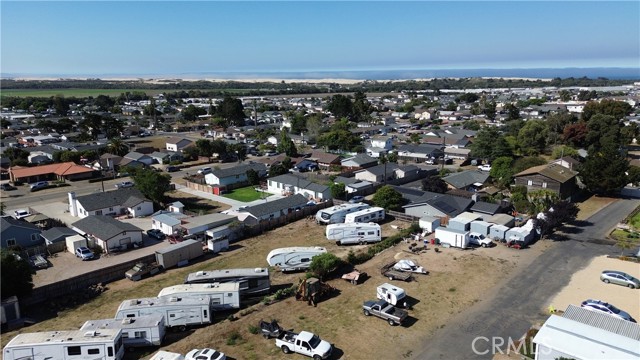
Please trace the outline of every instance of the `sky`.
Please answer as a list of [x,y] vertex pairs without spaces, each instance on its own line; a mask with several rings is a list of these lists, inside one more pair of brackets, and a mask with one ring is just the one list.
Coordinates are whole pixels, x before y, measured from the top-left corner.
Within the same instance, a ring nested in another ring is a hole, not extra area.
[[434,69],[608,67],[640,67],[640,2],[588,1],[422,1],[400,2],[368,1],[284,1],[227,1],[103,1],[2,1],[0,5],[0,73],[5,74],[132,74],[177,74],[215,72],[292,72]]

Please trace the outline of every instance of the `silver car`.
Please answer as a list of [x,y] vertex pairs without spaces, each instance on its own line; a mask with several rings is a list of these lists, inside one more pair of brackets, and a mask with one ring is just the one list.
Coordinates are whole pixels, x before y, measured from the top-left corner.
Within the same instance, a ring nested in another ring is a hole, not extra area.
[[610,270],[604,270],[600,276],[600,280],[607,284],[611,283],[628,287],[634,289],[640,288],[640,280],[626,273],[620,271]]
[[581,303],[581,307],[593,311],[604,313],[631,322],[636,323],[636,320],[631,317],[628,313],[624,311],[619,309],[613,305],[599,300],[588,299]]

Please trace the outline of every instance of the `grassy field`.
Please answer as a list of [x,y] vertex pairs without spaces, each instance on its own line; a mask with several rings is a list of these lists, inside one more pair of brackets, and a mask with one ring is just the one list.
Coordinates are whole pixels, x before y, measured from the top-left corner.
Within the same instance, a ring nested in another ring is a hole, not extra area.
[[[140,92],[145,93],[148,95],[155,95],[163,93],[170,93],[180,91],[199,90],[201,89],[3,89],[0,96],[21,97],[43,97],[48,98],[54,96],[61,95],[65,97],[75,97],[79,98],[92,96],[105,95],[115,97],[126,92]],[[236,89],[226,89],[222,90],[210,89],[203,89],[200,91],[217,91],[235,94],[240,94],[250,90]]]
[[251,186],[247,187],[232,190],[230,193],[223,194],[223,196],[231,199],[244,202],[248,202],[260,199],[262,195],[262,193],[256,190]]

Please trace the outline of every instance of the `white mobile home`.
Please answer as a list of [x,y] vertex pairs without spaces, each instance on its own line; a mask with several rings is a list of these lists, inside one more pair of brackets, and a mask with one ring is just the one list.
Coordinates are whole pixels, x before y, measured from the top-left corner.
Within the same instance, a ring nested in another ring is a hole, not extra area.
[[18,334],[4,347],[2,359],[7,360],[44,360],[48,359],[63,360],[91,360],[95,359],[114,360],[121,360],[124,356],[124,349],[121,329],[105,329],[100,331],[84,331],[80,330],[66,331],[54,331]]
[[289,247],[287,248],[280,248],[272,250],[267,257],[267,261],[270,266],[278,266],[282,272],[291,271],[304,270],[309,268],[312,257],[328,252],[324,247]]
[[319,224],[326,224],[343,223],[347,214],[359,211],[366,209],[370,207],[368,204],[362,203],[346,203],[344,204],[336,205],[325,209],[319,210],[316,214],[316,222]]
[[240,308],[240,298],[239,283],[232,282],[226,283],[216,283],[194,284],[183,284],[167,287],[161,290],[158,296],[159,298],[174,297],[197,297],[195,298],[208,297],[210,300],[210,305],[213,310],[221,310],[236,309]]
[[339,224],[329,224],[325,230],[327,239],[335,241],[338,245],[353,244],[360,244],[380,242],[381,240],[381,229],[379,224],[373,223],[343,223]]
[[360,223],[379,222],[385,220],[385,212],[384,208],[378,207],[371,207],[366,209],[355,212],[350,213],[345,216],[345,223]]
[[199,271],[194,273],[190,273],[185,280],[185,284],[212,283],[218,283],[235,282],[239,283],[240,296],[254,296],[267,294],[270,290],[270,277],[268,268],[240,268],[238,269],[227,269],[207,271]]
[[123,344],[125,348],[134,347],[159,346],[164,338],[165,332],[165,323],[164,316],[160,315],[151,315],[134,318],[90,320],[85,322],[80,330],[87,331],[93,331],[100,332],[105,329],[118,329],[122,330],[123,338]]
[[115,319],[132,318],[136,318],[149,315],[163,315],[165,318],[165,323],[168,328],[177,327],[185,330],[187,326],[194,325],[209,324],[212,320],[210,301],[208,297],[182,297],[170,296],[172,297],[131,299],[122,302],[116,312]]

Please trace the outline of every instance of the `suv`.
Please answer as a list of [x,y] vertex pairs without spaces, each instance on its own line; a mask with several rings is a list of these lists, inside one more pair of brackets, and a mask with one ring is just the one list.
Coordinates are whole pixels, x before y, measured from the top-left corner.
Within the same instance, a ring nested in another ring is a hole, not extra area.
[[581,302],[581,307],[593,311],[604,313],[625,320],[632,322],[637,322],[628,313],[619,309],[612,305],[602,301],[590,299]]
[[49,183],[46,181],[41,181],[31,184],[30,185],[30,190],[33,191],[39,190],[45,188],[49,186]]
[[640,280],[626,273],[620,271],[610,270],[604,270],[599,278],[605,283],[611,283],[626,286],[632,289],[636,289],[640,288]]
[[75,254],[75,255],[83,260],[90,260],[94,258],[94,255],[92,251],[86,247],[80,247],[76,249]]
[[119,189],[124,188],[129,188],[134,186],[134,183],[131,181],[124,181],[120,183],[115,185],[115,187]]
[[211,173],[212,173],[212,169],[209,167],[205,167],[200,169],[196,172],[199,174],[205,175]]
[[175,172],[179,170],[178,167],[174,166],[167,166],[165,169],[166,172]]
[[17,188],[8,183],[2,183],[4,184],[0,184],[0,190],[8,191],[10,190],[14,190]]
[[31,215],[28,210],[23,209],[19,209],[14,211],[14,218],[18,220],[25,218]]

